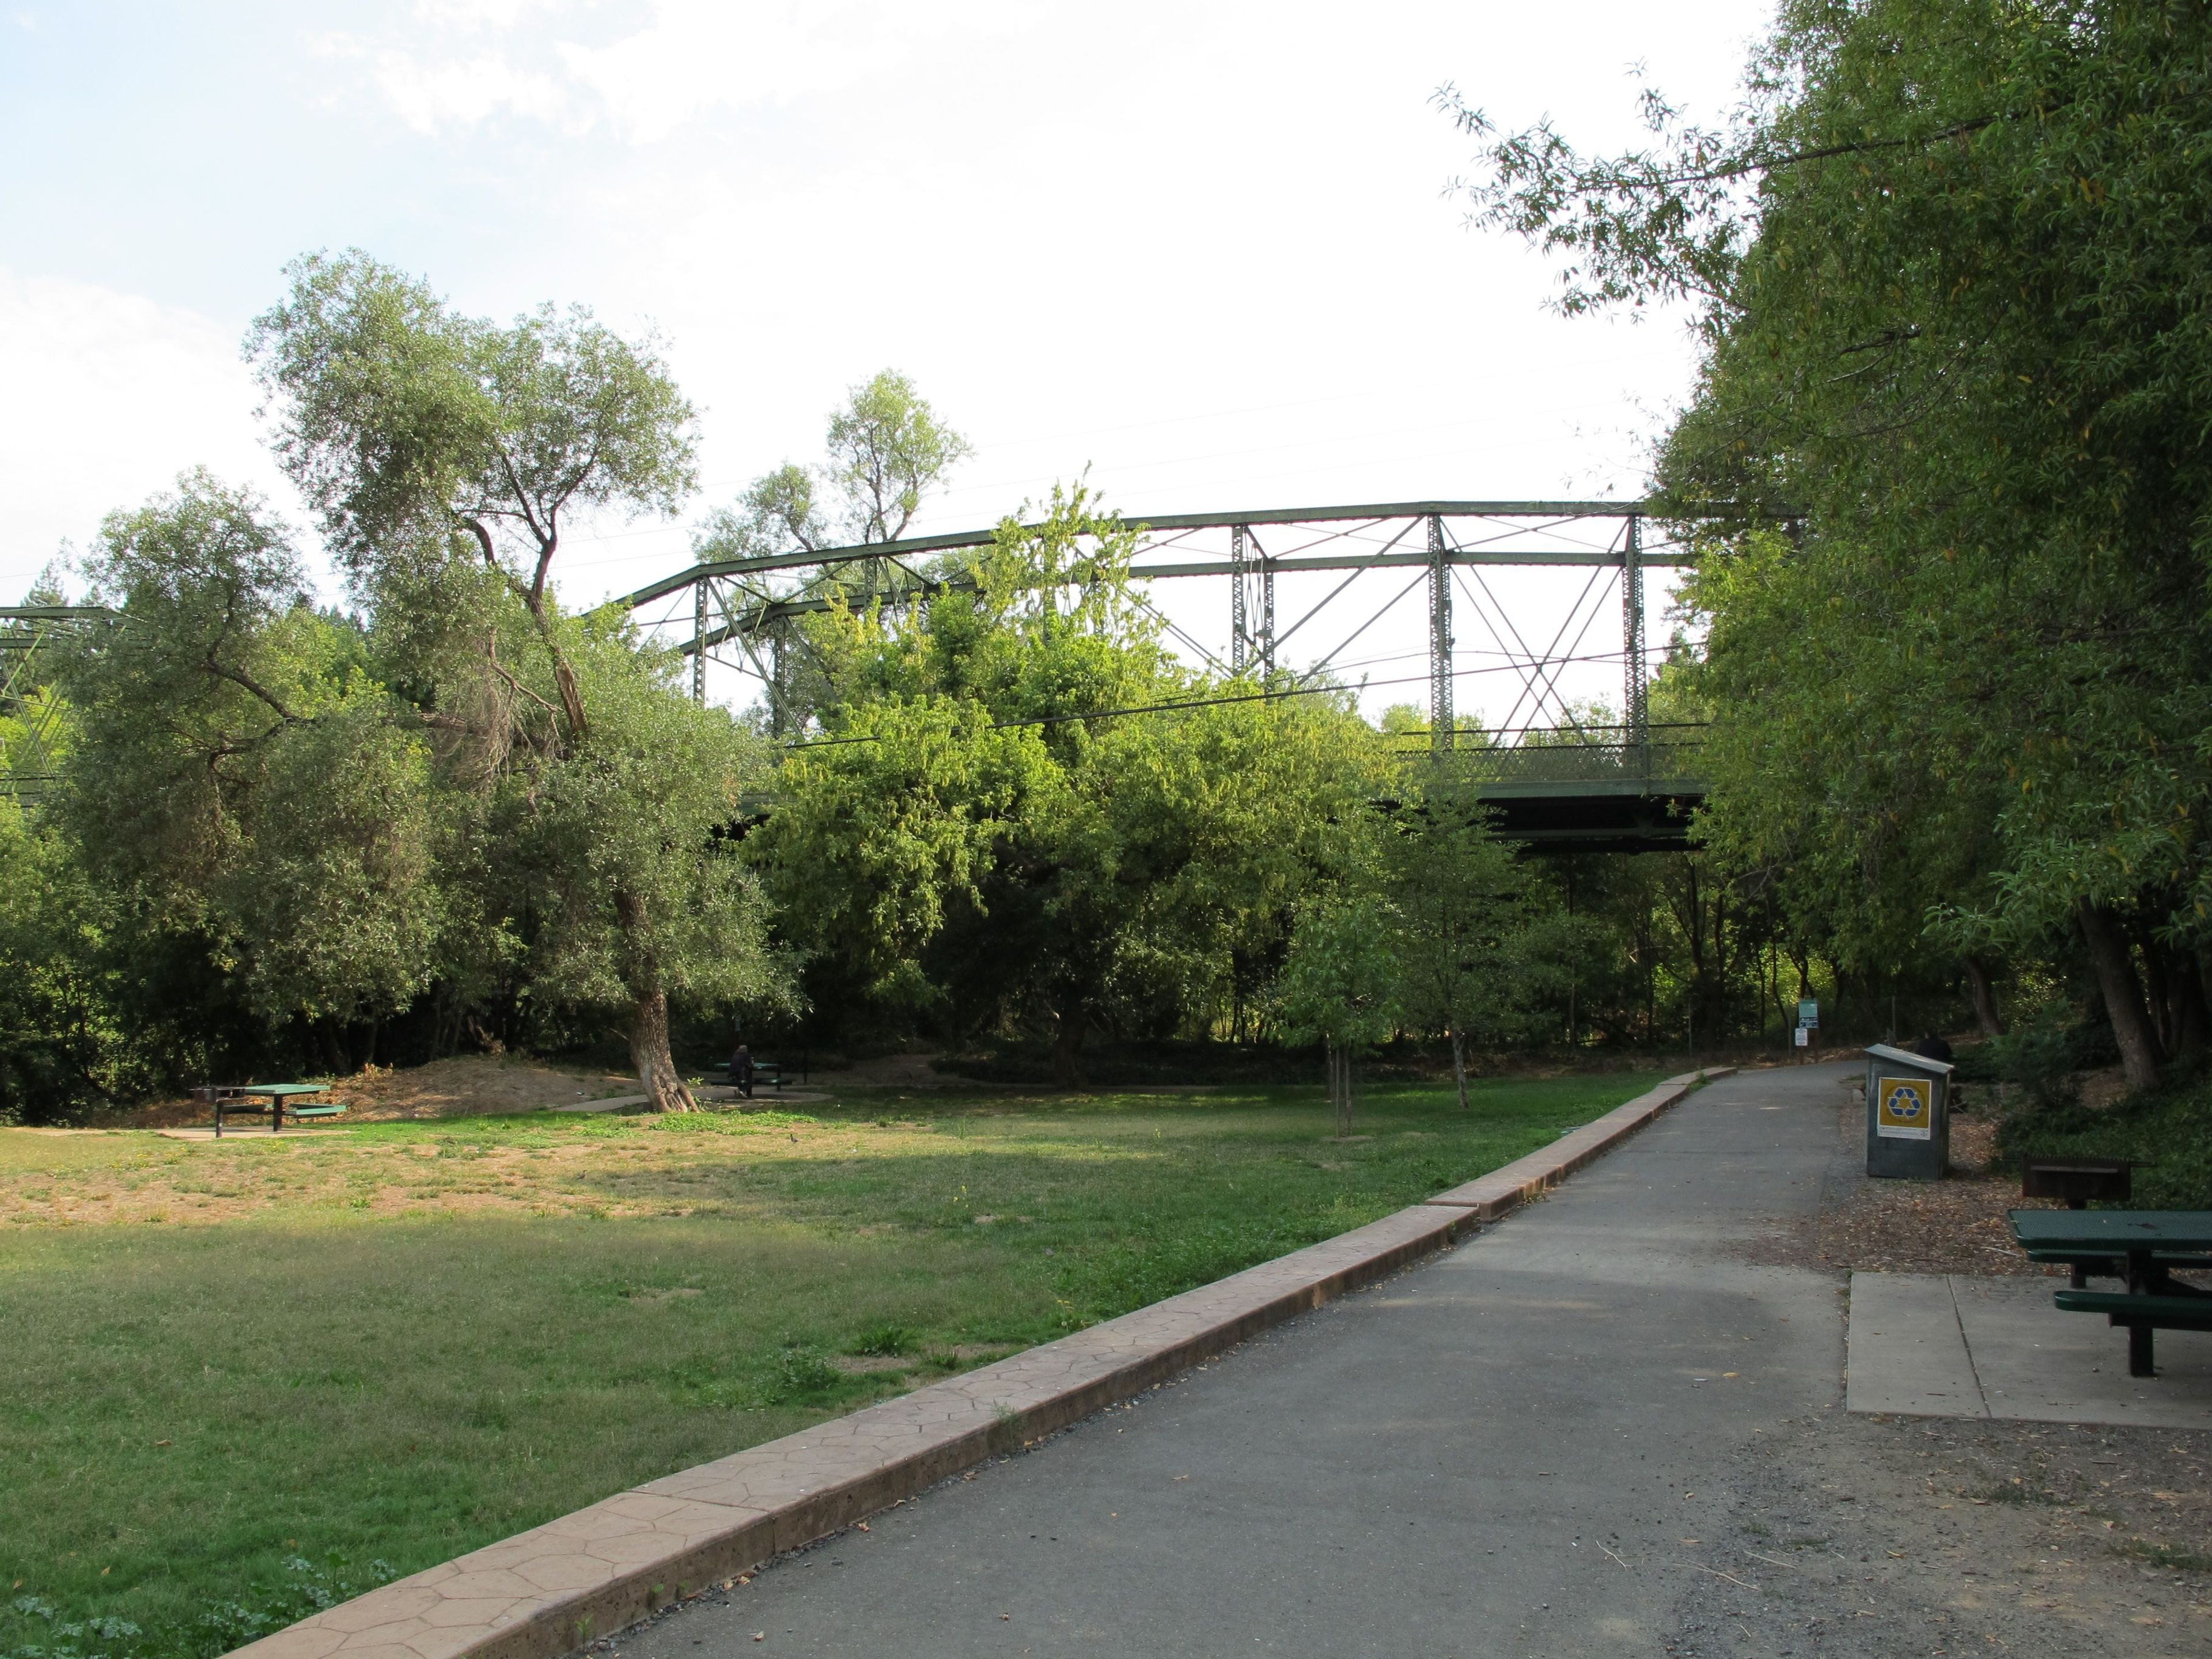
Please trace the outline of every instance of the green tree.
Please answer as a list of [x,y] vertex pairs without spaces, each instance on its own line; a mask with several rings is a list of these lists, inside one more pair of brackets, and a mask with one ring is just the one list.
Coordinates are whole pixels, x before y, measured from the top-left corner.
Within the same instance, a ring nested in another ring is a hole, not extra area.
[[2212,15],[2193,0],[1787,0],[1729,126],[1700,131],[1650,97],[1651,148],[1617,157],[1584,157],[1547,126],[1501,137],[1476,111],[1459,112],[1485,145],[1477,218],[1531,237],[1564,259],[1564,308],[1686,301],[1705,349],[1698,393],[1662,447],[1658,485],[1685,512],[1707,515],[1691,602],[1711,618],[1710,689],[1723,726],[1713,833],[1738,855],[1788,861],[1789,878],[1870,917],[1867,938],[1835,923],[1846,957],[2082,949],[2094,970],[2130,1082],[2147,1086],[2166,1054],[2202,1047],[2208,1023],[2200,965],[2212,879],[2201,828],[2212,805],[2212,658],[2202,601],[2212,526],[2212,349],[2205,325],[2212,249],[2197,230],[2212,210]]
[[176,492],[106,520],[88,563],[96,596],[122,611],[121,625],[91,635],[66,661],[62,684],[73,710],[74,743],[59,811],[92,873],[131,898],[153,927],[204,937],[217,966],[234,969],[247,1005],[262,1018],[341,1028],[404,1008],[431,979],[442,916],[433,863],[428,748],[417,721],[369,675],[359,631],[312,609],[288,535],[249,493],[227,488],[203,472],[185,475]]
[[1352,811],[1384,775],[1372,735],[1340,697],[1219,702],[1225,686],[1181,669],[1158,646],[1157,620],[1127,585],[1134,532],[1078,493],[1056,498],[1040,526],[1004,525],[995,542],[939,573],[957,575],[922,611],[832,611],[820,636],[842,698],[823,712],[827,737],[787,761],[777,811],[756,840],[777,895],[817,953],[817,976],[841,971],[856,991],[940,1021],[952,1032],[1044,1029],[1053,1034],[1057,1073],[1070,1080],[1091,1029],[1175,1029],[1189,1010],[1236,997],[1251,964],[1279,951],[1329,818]]
[[1427,787],[1396,814],[1382,836],[1379,860],[1390,901],[1395,1005],[1408,1024],[1425,1034],[1443,1033],[1449,1041],[1460,1105],[1468,1106],[1466,1059],[1468,1042],[1488,1044],[1516,1034],[1526,1000],[1522,937],[1528,924],[1528,883],[1511,849],[1492,836],[1472,789],[1439,768],[1425,767]]
[[683,1082],[659,1070],[668,1056],[667,1004],[672,998],[698,1006],[788,1009],[792,1004],[790,965],[769,942],[769,915],[757,874],[744,860],[732,830],[769,768],[764,743],[721,709],[694,704],[672,682],[670,659],[640,652],[623,629],[586,629],[572,647],[580,689],[594,716],[589,738],[559,756],[507,774],[488,805],[488,841],[499,857],[489,875],[497,913],[529,920],[522,939],[526,998],[542,1005],[625,1016],[634,1064],[641,1079],[658,1077],[672,1097]]
[[[888,368],[848,390],[847,402],[827,418],[824,463],[811,467],[788,462],[756,480],[733,505],[711,514],[693,544],[700,561],[722,562],[865,546],[902,537],[923,502],[973,449],[967,440],[941,418],[906,376]],[[836,695],[827,678],[820,628],[786,621],[772,625],[768,698],[770,726],[778,732],[805,729],[815,710]],[[820,599],[834,595],[854,611],[880,601],[896,607],[921,588],[917,572],[887,560],[870,558],[808,570],[784,586],[764,581],[748,587],[748,600]]]
[[[710,854],[705,803],[734,806],[735,750],[695,729],[638,715],[636,700],[676,696],[649,663],[581,672],[582,654],[636,654],[635,645],[561,613],[551,584],[564,526],[574,514],[672,514],[694,487],[691,412],[650,342],[624,340],[580,308],[540,310],[505,326],[457,314],[425,285],[358,252],[296,261],[288,298],[257,320],[247,344],[278,412],[276,453],[317,510],[403,680],[481,793],[501,802],[482,817],[527,851],[540,879],[562,896],[536,945],[545,986],[597,1003],[622,986],[640,1083],[661,1110],[694,1104],[668,1050],[669,991],[750,982],[747,974],[713,968],[700,951],[756,950],[758,937],[744,927],[711,940],[696,919],[726,921],[744,909],[726,861]],[[592,708],[586,680],[610,701],[609,711]],[[653,832],[690,839],[670,849],[652,840]],[[705,783],[679,775],[691,765],[706,765]]]
[[1407,980],[1397,952],[1401,920],[1389,894],[1382,833],[1369,817],[1353,817],[1344,822],[1331,837],[1334,868],[1299,906],[1274,994],[1284,1034],[1292,1042],[1323,1043],[1330,1098],[1340,1138],[1352,1133],[1355,1110],[1354,1062],[1360,1053],[1389,1038],[1398,1028],[1402,1012],[1397,998]]

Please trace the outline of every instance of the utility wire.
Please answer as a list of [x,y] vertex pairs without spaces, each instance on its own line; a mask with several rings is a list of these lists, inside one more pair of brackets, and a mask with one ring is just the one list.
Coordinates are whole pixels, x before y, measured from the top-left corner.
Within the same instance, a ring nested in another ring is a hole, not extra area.
[[[1351,693],[1377,686],[1429,683],[1431,676],[1423,675],[1364,681],[1358,686],[1319,685],[1109,709],[1084,711],[990,723],[983,730],[1011,730],[1091,720],[1180,711],[1331,693]],[[884,734],[878,734],[788,741],[781,746],[793,750],[884,741]],[[1507,664],[1454,670],[1451,678],[1512,671],[1516,665]],[[1617,652],[1563,660],[1598,661],[1617,659],[1621,653]]]

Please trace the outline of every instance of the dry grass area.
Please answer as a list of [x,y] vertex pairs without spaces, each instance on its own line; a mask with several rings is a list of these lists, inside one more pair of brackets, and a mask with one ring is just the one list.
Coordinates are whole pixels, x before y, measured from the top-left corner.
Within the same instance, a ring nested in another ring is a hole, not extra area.
[[[566,1066],[514,1054],[454,1056],[404,1070],[372,1066],[343,1079],[302,1080],[331,1081],[331,1100],[348,1107],[347,1123],[402,1121],[535,1111],[586,1100],[612,1098],[637,1091],[635,1078],[597,1068]],[[163,1128],[211,1123],[211,1110],[205,1103],[190,1097],[146,1103],[103,1121],[102,1127]]]
[[14,1158],[0,1140],[0,1224],[214,1224],[290,1211],[343,1211],[380,1217],[492,1215],[610,1218],[750,1215],[743,1182],[748,1165],[848,1162],[864,1153],[872,1159],[940,1152],[943,1140],[923,1124],[832,1122],[775,1110],[526,1122],[475,1117],[411,1129],[392,1107],[350,1132],[181,1141],[122,1132],[39,1138]]

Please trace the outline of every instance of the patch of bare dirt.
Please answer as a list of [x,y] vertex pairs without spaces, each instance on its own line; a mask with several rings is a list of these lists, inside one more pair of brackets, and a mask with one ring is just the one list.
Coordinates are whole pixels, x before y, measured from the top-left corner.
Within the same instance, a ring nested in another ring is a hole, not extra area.
[[1839,1149],[1826,1176],[1818,1213],[1780,1230],[1753,1248],[1758,1259],[1825,1270],[1992,1276],[2044,1276],[2057,1271],[2028,1261],[2012,1238],[2007,1219],[2009,1209],[2057,1207],[2048,1200],[2023,1199],[2016,1176],[1995,1165],[1995,1123],[1988,1117],[1954,1115],[1951,1124],[1953,1173],[1940,1182],[1869,1179],[1856,1153],[1863,1139],[1863,1107],[1858,1092],[1842,1090],[1838,1120]]
[[1786,1652],[1866,1659],[1921,1654],[2107,1655],[2153,1659],[2208,1651],[2212,1626],[2212,1438],[2203,1431],[1861,1416],[1826,1413],[1785,1425],[1739,1460],[1728,1534],[1711,1536],[1682,1602],[1669,1651],[1684,1656]]
[[[528,1111],[635,1092],[635,1079],[593,1068],[566,1066],[524,1056],[479,1054],[452,1057],[411,1068],[368,1066],[355,1075],[333,1081],[330,1099],[348,1108],[347,1122],[464,1116]],[[117,1116],[111,1127],[164,1129],[212,1121],[208,1104],[189,1097],[145,1104]]]

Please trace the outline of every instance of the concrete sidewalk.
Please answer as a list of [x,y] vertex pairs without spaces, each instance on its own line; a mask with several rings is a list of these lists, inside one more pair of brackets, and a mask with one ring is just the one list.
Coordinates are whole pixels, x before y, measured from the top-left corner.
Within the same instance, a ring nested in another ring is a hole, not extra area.
[[1715,1083],[1538,1204],[1427,1265],[1280,1328],[1133,1405],[1099,1414],[1031,1453],[988,1468],[773,1566],[723,1601],[695,1602],[613,1642],[632,1659],[711,1659],[719,1653],[1062,1654],[1560,1655],[1657,1653],[1697,1573],[1691,1548],[1726,1524],[1728,1470],[1786,1419],[1836,1406],[1843,1364],[1840,1297],[1832,1275],[1750,1264],[1732,1246],[1777,1218],[1811,1212],[1836,1141],[1836,1065],[1751,1074]]

